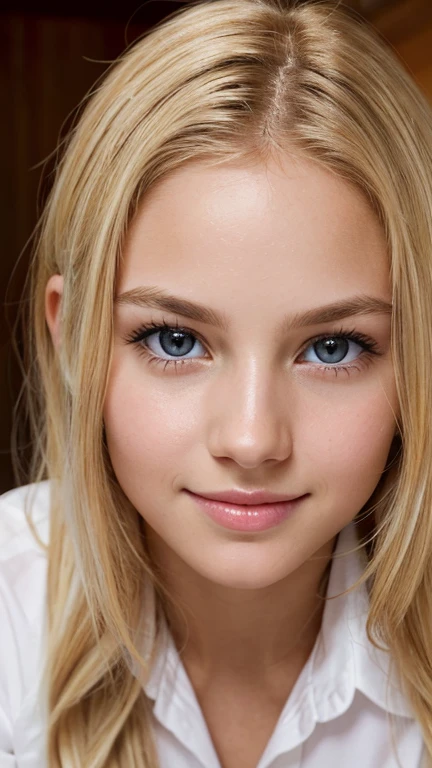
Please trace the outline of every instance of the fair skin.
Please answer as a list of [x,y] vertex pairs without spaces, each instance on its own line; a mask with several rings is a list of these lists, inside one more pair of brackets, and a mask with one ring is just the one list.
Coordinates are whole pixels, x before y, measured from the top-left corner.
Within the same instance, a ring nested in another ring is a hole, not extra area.
[[[265,164],[210,167],[198,162],[177,170],[146,197],[130,229],[118,276],[116,296],[141,286],[153,286],[226,315],[226,329],[165,310],[117,302],[114,307],[114,349],[104,413],[108,449],[118,482],[145,522],[149,549],[176,601],[181,603],[188,620],[188,635],[174,615],[170,617],[174,637],[204,713],[223,765],[250,766],[257,762],[285,702],[314,645],[321,623],[324,605],[316,593],[339,534],[369,499],[384,469],[394,434],[398,407],[390,347],[391,293],[386,242],[378,221],[360,191],[308,160],[286,156]],[[306,497],[290,517],[271,529],[255,533],[227,530],[206,516],[184,489],[200,493],[234,488],[259,489]],[[293,318],[308,311],[366,296],[377,302],[366,312],[322,319],[293,327]],[[141,325],[162,322],[185,329],[184,353],[175,356],[170,338],[157,330],[146,339],[149,352],[162,361],[151,365],[144,354],[145,342],[130,343],[130,338]],[[55,345],[60,344],[59,311],[62,289],[62,276],[54,275],[46,288],[46,317]],[[334,342],[335,333],[341,361],[322,360],[323,348],[315,344],[317,335]],[[375,355],[345,334],[361,333],[375,344]],[[186,361],[164,368],[166,360]],[[241,732],[245,707],[250,715]]]

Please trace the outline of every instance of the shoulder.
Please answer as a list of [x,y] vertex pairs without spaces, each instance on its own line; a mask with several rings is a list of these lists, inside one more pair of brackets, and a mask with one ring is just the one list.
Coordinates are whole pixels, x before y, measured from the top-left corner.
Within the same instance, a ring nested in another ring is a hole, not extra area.
[[[0,712],[4,722],[9,722],[9,728],[13,729],[37,688],[37,675],[41,665],[42,642],[45,613],[47,550],[49,531],[50,480],[19,487],[0,495],[0,695]],[[41,541],[35,536],[28,521],[29,516]]]
[[[7,604],[10,612],[9,619],[12,621],[19,618],[31,622],[35,619],[39,605],[37,600],[44,588],[44,580],[47,563],[47,549],[49,534],[50,481],[22,486],[0,495],[0,596],[3,604]],[[33,531],[28,518],[32,520],[37,536]]]
[[48,544],[49,524],[50,480],[18,487],[0,495],[0,562],[5,562],[17,554],[26,551],[31,551],[35,549],[40,549],[28,523],[26,513],[29,514],[36,527],[38,534],[46,545]]

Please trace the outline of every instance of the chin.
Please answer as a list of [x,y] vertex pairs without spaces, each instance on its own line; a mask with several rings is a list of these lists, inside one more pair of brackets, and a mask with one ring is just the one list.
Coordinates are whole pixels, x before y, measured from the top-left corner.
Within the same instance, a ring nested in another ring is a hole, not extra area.
[[201,571],[201,575],[213,584],[224,588],[236,590],[257,590],[264,589],[273,585],[289,575],[289,571],[285,570],[281,573],[276,573],[274,569],[264,568],[259,568],[255,562],[248,565],[243,564],[241,570],[236,566],[233,570],[228,567],[205,572]]

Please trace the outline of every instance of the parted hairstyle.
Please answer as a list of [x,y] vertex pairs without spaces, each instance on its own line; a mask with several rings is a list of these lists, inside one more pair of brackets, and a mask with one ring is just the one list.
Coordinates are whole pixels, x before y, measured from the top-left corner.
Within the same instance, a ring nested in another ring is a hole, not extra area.
[[[58,160],[55,180],[39,226],[22,310],[28,344],[25,356],[24,411],[32,432],[32,461],[24,479],[16,445],[14,465],[18,482],[51,481],[50,536],[48,555],[46,655],[42,689],[46,720],[46,755],[48,768],[157,768],[158,762],[151,722],[151,703],[143,689],[157,651],[161,617],[170,598],[147,552],[143,521],[116,481],[104,436],[103,411],[112,354],[114,285],[129,223],[148,190],[173,170],[199,158],[208,163],[266,161],[274,153],[295,151],[357,186],[369,200],[386,234],[392,281],[392,352],[400,406],[399,437],[374,494],[355,519],[367,521],[367,567],[358,584],[367,582],[370,599],[367,630],[371,642],[388,650],[424,735],[427,754],[432,759],[432,114],[424,97],[391,50],[366,23],[334,2],[293,2],[282,0],[206,0],[188,4],[133,44],[97,83]],[[57,273],[64,275],[60,349],[55,351],[45,317],[45,290],[49,277]],[[29,505],[25,512],[36,537]]]

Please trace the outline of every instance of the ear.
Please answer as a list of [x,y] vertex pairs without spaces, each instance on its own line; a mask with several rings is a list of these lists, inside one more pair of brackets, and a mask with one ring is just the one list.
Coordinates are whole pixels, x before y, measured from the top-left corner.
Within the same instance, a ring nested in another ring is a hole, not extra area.
[[61,300],[63,292],[63,276],[56,274],[50,277],[47,283],[45,293],[45,313],[46,319],[55,348],[58,349],[60,342],[60,314]]

